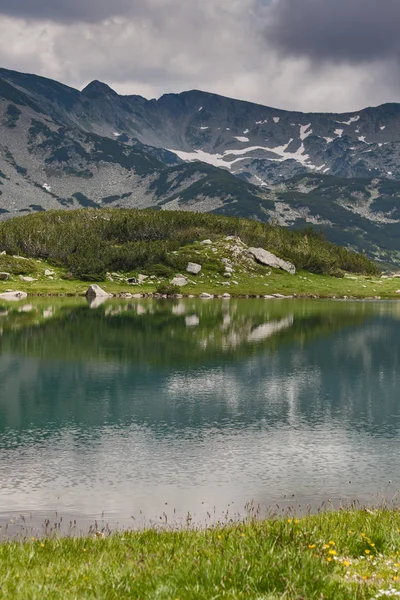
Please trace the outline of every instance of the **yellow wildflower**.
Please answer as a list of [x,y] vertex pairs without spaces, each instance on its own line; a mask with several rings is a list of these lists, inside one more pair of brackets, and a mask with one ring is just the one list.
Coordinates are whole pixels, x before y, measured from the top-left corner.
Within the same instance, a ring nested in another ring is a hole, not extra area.
[[289,523],[292,523],[292,519],[287,519],[288,524]]
[[328,557],[327,560],[327,562],[331,562],[332,561],[332,557]]
[[314,544],[309,544],[308,547],[310,549],[312,549],[316,547],[316,545]]
[[336,545],[334,541],[329,541],[329,545]]
[[346,560],[344,562],[343,560],[343,565],[347,567],[350,566],[350,562]]
[[331,550],[333,549],[329,550],[328,554],[332,555],[336,555],[337,554],[336,550]]
[[370,554],[370,550],[366,549],[365,552],[365,554],[368,554],[366,555]]

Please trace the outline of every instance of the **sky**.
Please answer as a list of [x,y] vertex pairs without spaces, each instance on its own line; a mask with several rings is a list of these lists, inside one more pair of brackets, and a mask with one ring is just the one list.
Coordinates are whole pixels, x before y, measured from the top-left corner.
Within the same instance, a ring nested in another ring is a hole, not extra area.
[[400,20],[400,0],[0,0],[0,67],[43,75],[80,89],[94,79],[103,81],[122,94],[139,94],[149,98],[159,97],[164,93],[198,89],[290,110],[346,112],[373,105],[400,101],[400,38],[398,31]]

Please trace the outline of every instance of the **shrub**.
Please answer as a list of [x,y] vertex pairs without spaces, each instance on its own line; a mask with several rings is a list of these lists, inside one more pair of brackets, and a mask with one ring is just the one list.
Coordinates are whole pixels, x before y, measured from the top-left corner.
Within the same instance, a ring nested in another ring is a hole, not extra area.
[[156,291],[159,294],[170,296],[173,296],[180,293],[180,287],[176,285],[169,282],[162,282],[157,286]]

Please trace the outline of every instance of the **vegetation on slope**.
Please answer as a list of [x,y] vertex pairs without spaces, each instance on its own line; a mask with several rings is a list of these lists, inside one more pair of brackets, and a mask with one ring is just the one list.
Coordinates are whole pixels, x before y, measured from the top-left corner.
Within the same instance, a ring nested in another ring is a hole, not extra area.
[[372,275],[378,272],[376,265],[366,257],[330,243],[320,234],[309,228],[302,231],[296,231],[256,221],[215,215],[174,211],[157,211],[129,209],[107,209],[41,212],[8,220],[0,224],[0,249],[12,255],[18,254],[48,261],[54,265],[67,268],[73,276],[85,280],[102,281],[108,271],[128,271],[146,269],[156,275],[168,277],[172,273],[186,268],[188,255],[180,251],[197,241],[207,238],[217,240],[224,236],[238,236],[246,245],[264,248],[295,264],[296,268],[314,273],[340,275],[345,271]]
[[228,523],[202,529],[157,530],[153,528],[142,532],[124,532],[113,535],[94,529],[90,537],[42,538],[27,537],[23,542],[6,542],[0,545],[0,563],[2,570],[1,592],[4,597],[24,599],[33,598],[103,598],[114,599],[133,598],[152,599],[206,600],[214,598],[246,599],[312,599],[357,600],[399,596],[400,514],[394,510],[349,510],[299,518],[292,516],[279,519],[275,517],[262,521],[252,518],[241,523]]

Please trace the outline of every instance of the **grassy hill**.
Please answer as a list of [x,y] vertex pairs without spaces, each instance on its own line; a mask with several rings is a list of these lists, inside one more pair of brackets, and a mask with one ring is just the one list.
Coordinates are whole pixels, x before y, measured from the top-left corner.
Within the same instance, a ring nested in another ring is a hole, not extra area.
[[[45,260],[56,266],[67,268],[73,276],[83,280],[104,280],[107,272],[114,271],[130,272],[140,269],[152,274],[167,277],[185,268],[189,259],[199,263],[199,256],[192,245],[207,238],[217,241],[226,236],[238,237],[249,246],[261,247],[294,264],[298,270],[302,269],[313,273],[340,275],[342,271],[375,275],[378,271],[376,265],[366,257],[330,243],[312,229],[296,231],[251,220],[214,215],[173,211],[157,211],[129,209],[82,210],[41,212],[8,220],[0,224],[0,250],[10,254]],[[225,269],[216,257],[206,259],[216,271]]]

